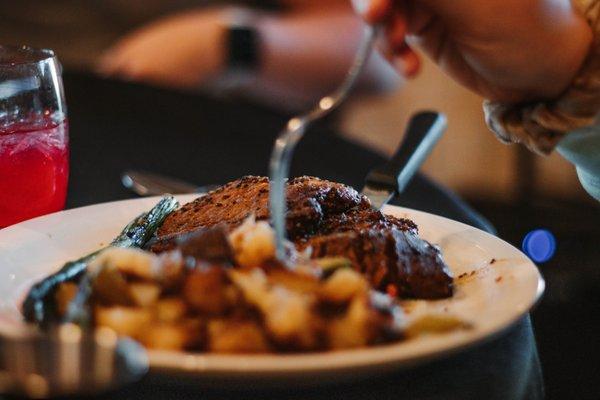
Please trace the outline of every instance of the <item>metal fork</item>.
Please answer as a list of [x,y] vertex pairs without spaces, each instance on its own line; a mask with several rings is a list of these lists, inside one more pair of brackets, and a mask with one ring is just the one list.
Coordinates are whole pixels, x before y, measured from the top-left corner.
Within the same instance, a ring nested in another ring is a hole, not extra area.
[[270,159],[270,206],[271,220],[276,233],[277,259],[285,261],[285,215],[286,211],[285,190],[285,181],[288,176],[293,152],[297,144],[302,138],[307,128],[314,122],[328,115],[343,103],[355,85],[369,58],[377,35],[377,27],[369,25],[366,28],[352,65],[343,83],[331,94],[322,98],[312,110],[305,114],[291,118],[284,129],[276,139]]

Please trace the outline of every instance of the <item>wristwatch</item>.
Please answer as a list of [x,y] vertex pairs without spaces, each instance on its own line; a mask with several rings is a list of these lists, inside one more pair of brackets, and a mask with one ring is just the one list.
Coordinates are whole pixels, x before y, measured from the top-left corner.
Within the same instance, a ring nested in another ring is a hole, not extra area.
[[227,67],[230,71],[237,72],[254,72],[258,69],[259,63],[259,43],[258,32],[254,26],[242,25],[232,25],[227,28],[225,43],[227,55]]
[[216,92],[216,94],[227,95],[232,95],[243,94],[245,88],[250,87],[256,78],[256,74],[259,72],[261,60],[260,53],[260,35],[256,27],[258,22],[259,17],[257,12],[251,10],[236,8],[232,8],[229,13],[226,23],[223,42],[225,57],[225,69],[221,76],[212,82],[210,85]]

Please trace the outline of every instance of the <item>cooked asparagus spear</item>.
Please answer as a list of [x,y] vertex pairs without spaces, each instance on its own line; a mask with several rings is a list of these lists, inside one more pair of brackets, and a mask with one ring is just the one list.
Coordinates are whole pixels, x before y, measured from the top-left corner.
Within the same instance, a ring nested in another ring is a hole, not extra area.
[[[37,283],[30,289],[24,302],[22,312],[27,321],[42,324],[49,321],[51,317],[56,315],[54,308],[53,294],[60,283],[74,280],[80,277],[85,271],[88,265],[104,248],[74,261],[68,262],[58,271]],[[161,199],[158,204],[149,211],[142,214],[129,223],[117,237],[111,242],[110,246],[123,247],[141,247],[148,241],[170,213],[178,207],[178,202],[171,196],[166,196]]]

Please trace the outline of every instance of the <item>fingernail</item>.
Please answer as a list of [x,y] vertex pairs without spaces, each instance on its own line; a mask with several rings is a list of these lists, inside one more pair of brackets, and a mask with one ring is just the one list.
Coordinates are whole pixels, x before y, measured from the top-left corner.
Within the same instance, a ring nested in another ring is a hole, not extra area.
[[419,63],[417,58],[409,57],[395,57],[393,61],[393,65],[396,70],[403,76],[410,78],[415,76],[419,69]]
[[370,0],[352,0],[352,3],[353,7],[357,13],[362,15],[366,14],[369,9],[370,5]]
[[407,65],[406,60],[401,57],[394,57],[393,61],[393,65],[396,70],[402,75],[406,75],[406,73]]

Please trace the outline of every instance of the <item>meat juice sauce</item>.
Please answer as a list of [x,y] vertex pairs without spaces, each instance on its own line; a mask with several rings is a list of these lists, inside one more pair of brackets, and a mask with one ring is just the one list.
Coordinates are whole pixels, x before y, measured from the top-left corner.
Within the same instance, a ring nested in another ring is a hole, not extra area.
[[63,209],[65,204],[69,169],[68,131],[68,123],[67,119],[60,119],[58,123],[52,116],[47,115],[41,118],[8,123],[0,121],[0,228],[8,226],[24,220]]

